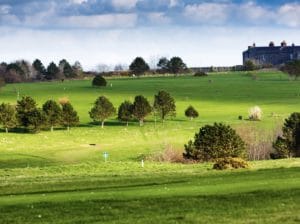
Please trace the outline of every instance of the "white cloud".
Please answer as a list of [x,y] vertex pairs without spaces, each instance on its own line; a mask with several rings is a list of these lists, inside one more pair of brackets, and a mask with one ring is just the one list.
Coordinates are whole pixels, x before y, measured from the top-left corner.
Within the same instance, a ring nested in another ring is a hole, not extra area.
[[250,1],[241,5],[237,5],[236,10],[238,14],[240,19],[243,21],[244,20],[253,23],[258,23],[256,24],[270,22],[271,20],[275,18],[275,13],[270,10],[258,5],[254,2]]
[[189,19],[195,22],[203,23],[218,24],[222,24],[226,22],[229,16],[229,11],[230,13],[231,8],[229,4],[219,3],[203,3],[199,4],[187,5],[184,10],[184,16]]
[[149,13],[147,16],[148,20],[153,24],[170,24],[171,22],[171,18],[169,18],[169,17],[165,15],[165,13],[160,12],[156,12],[154,13]]
[[88,2],[88,0],[70,0],[70,3],[76,4],[80,4]]
[[277,21],[279,24],[284,25],[291,27],[299,27],[300,25],[300,4],[298,3],[288,3],[290,4],[285,4],[279,8],[277,15]]
[[7,5],[0,5],[0,15],[7,14],[9,14],[11,9],[11,6]]
[[62,17],[58,19],[58,25],[61,26],[71,28],[112,28],[123,27],[121,28],[131,27],[135,26],[135,25],[137,21],[137,15],[133,13],[128,13],[130,14],[105,14],[101,15],[83,16],[76,16]]
[[137,4],[138,0],[111,0],[111,5],[112,3],[113,7],[119,10],[128,10],[134,8],[135,8],[136,4]]
[[170,0],[169,5],[170,8],[175,7],[179,4],[179,1],[177,0]]

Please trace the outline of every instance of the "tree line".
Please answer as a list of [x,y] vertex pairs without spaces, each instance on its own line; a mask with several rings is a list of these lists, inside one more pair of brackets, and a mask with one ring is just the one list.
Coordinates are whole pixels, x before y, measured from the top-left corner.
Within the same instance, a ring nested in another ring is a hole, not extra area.
[[17,61],[9,64],[4,62],[0,63],[0,85],[4,83],[13,83],[31,81],[37,80],[41,81],[46,80],[64,79],[82,77],[83,73],[82,65],[78,61],[71,65],[66,59],[62,59],[58,64],[58,65],[53,62],[51,62],[46,68],[40,59],[36,59],[32,64],[30,62],[23,60]]
[[[15,62],[9,63],[4,62],[0,63],[0,87],[8,83],[13,83],[35,81],[61,80],[68,79],[77,78],[81,78],[85,76],[96,75],[100,73],[96,72],[84,72],[80,62],[76,61],[72,66],[66,59],[62,59],[57,65],[53,61],[47,66],[44,65],[40,59],[36,59],[33,63],[23,60],[20,60]],[[189,71],[186,65],[180,57],[172,57],[170,60],[164,57],[159,59],[156,72],[161,73],[170,73],[177,74],[182,72]],[[150,67],[142,57],[136,57],[132,62],[129,67],[129,71],[125,71],[125,75],[135,75],[139,76],[144,74],[148,72],[150,73]],[[123,68],[118,67],[116,72],[104,72],[104,74],[111,75],[119,74]]]
[[49,100],[45,102],[42,106],[42,108],[38,108],[36,103],[34,99],[28,96],[24,96],[21,100],[17,101],[17,105],[12,105],[8,103],[2,103],[0,106],[0,122],[7,132],[11,129],[16,127],[25,129],[30,132],[39,132],[40,130],[49,128],[52,132],[55,126],[62,126],[68,129],[79,124],[79,118],[71,103],[67,101],[65,102],[61,102],[60,104],[53,100]]
[[[14,127],[22,128],[30,132],[38,132],[43,129],[49,129],[53,132],[54,128],[62,126],[68,129],[79,124],[79,118],[77,113],[71,104],[68,100],[62,100],[58,103],[53,100],[49,100],[44,103],[40,109],[34,99],[28,96],[25,96],[14,105],[7,103],[2,103],[0,106],[0,123],[7,132]],[[134,102],[131,102],[127,100],[120,104],[117,110],[107,97],[101,96],[97,98],[89,112],[90,118],[95,122],[99,122],[103,128],[106,120],[111,117],[117,114],[117,119],[128,126],[129,122],[132,121],[137,120],[140,126],[144,125],[145,118],[152,113],[156,119],[158,117],[164,122],[167,117],[176,117],[176,107],[174,98],[166,91],[160,90],[154,97],[154,102],[152,106],[145,96],[139,95],[135,97]],[[186,116],[191,119],[199,116],[198,112],[190,105],[185,112]]]

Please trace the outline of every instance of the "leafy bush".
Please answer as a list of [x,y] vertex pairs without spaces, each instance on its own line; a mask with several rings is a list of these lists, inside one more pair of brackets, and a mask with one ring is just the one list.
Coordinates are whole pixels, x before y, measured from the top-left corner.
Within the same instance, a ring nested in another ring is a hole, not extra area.
[[105,79],[105,78],[100,75],[96,75],[93,80],[92,83],[93,86],[106,86],[107,84],[107,83]]
[[248,168],[249,166],[249,165],[244,159],[240,158],[225,157],[227,158],[223,158],[217,159],[213,166],[213,170],[214,169],[220,170],[231,169]]
[[192,106],[189,106],[185,111],[185,116],[189,118],[190,118],[191,121],[193,118],[197,118],[199,115],[198,111]]
[[243,116],[241,115],[239,115],[238,118],[239,120],[243,120]]
[[262,118],[262,113],[263,115],[261,108],[257,106],[250,108],[249,111],[249,120],[256,121],[260,121]]
[[185,144],[185,149],[184,158],[191,159],[203,161],[209,161],[220,158],[229,157],[244,157],[245,153],[245,144],[238,134],[237,136],[236,131],[229,126],[225,125],[221,123],[214,123],[214,125],[207,125],[199,129],[199,133],[195,133],[194,142],[190,141],[186,146]]
[[273,146],[276,152],[271,155],[272,158],[283,158],[296,157],[300,156],[300,113],[295,113],[291,114],[289,118],[286,119],[283,127],[282,130],[283,133],[282,136],[278,136],[276,141],[274,142]]
[[208,74],[202,71],[199,71],[195,73],[194,76],[197,77],[203,77],[208,76]]

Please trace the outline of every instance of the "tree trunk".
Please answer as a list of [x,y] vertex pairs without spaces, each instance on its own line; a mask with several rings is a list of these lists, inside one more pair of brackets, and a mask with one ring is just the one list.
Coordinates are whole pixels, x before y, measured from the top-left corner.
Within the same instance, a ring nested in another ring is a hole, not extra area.
[[8,128],[6,126],[5,130],[7,134],[8,132]]
[[102,121],[101,124],[101,128],[104,128],[104,121]]
[[193,119],[193,117],[190,117],[191,122]]
[[52,125],[51,127],[51,132],[53,132],[53,128],[54,129]]
[[142,118],[139,122],[140,126],[143,126],[143,121]]
[[70,127],[68,125],[67,127],[67,131],[70,131]]
[[128,122],[127,120],[126,125],[128,128]]

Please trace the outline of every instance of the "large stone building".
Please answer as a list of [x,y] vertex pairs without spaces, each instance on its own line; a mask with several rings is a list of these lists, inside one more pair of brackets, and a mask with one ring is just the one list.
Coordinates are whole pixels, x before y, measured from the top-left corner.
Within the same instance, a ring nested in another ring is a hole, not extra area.
[[300,46],[296,46],[293,44],[290,46],[287,45],[285,41],[283,41],[280,46],[277,46],[272,42],[271,41],[268,47],[256,47],[255,43],[254,45],[248,47],[248,50],[244,51],[243,54],[243,62],[245,65],[245,62],[249,60],[253,62],[257,65],[280,65],[293,60],[300,60]]

